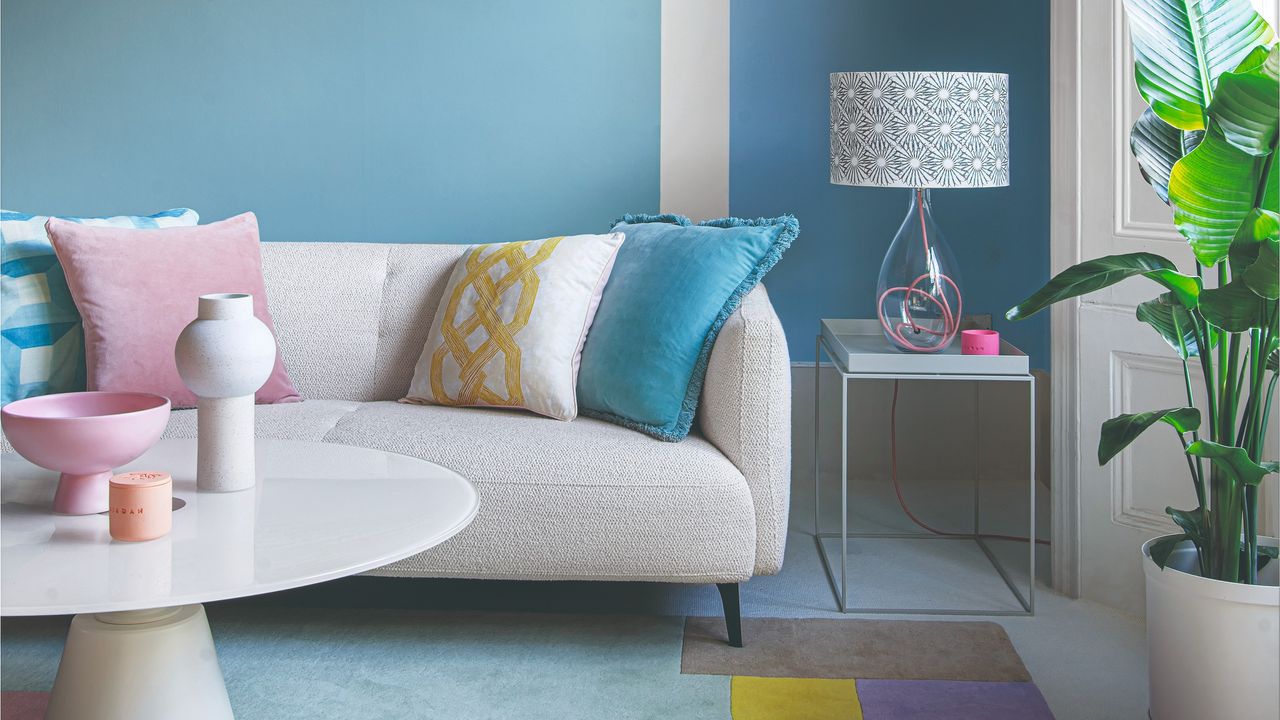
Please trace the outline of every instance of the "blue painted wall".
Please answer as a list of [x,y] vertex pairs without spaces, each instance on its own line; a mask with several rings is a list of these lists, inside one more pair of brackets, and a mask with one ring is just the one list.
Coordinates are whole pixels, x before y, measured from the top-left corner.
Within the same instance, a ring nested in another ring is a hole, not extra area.
[[130,0],[4,0],[0,65],[0,203],[9,210],[80,215],[149,212],[173,206],[190,206],[207,222],[251,209],[259,214],[265,240],[444,242],[506,241],[569,232],[600,232],[622,212],[657,209],[659,176],[660,0],[373,0]]
[[846,0],[733,0],[731,7],[731,135],[730,210],[737,217],[794,213],[801,221],[801,237],[765,280],[786,329],[793,359],[811,361],[819,317],[874,317],[874,291],[881,260],[908,208],[908,190],[835,186],[828,183],[828,76],[831,72],[861,70],[947,70],[1004,72],[1010,75],[1011,113],[1011,186],[999,189],[933,191],[934,212],[957,257],[967,287],[966,312],[995,314],[997,329],[1030,354],[1035,367],[1049,366],[1048,313],[1016,324],[1003,321],[1003,312],[1046,281],[1049,267],[1049,0],[928,0],[857,2]]

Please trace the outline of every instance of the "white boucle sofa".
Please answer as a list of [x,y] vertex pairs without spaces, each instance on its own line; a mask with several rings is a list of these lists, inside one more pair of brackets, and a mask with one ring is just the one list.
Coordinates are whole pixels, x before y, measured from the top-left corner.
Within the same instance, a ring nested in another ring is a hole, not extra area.
[[[450,467],[474,483],[481,503],[473,524],[443,545],[374,571],[376,575],[533,580],[621,580],[720,584],[733,634],[738,583],[755,575],[776,573],[782,566],[788,515],[790,471],[790,360],[781,327],[763,287],[751,292],[721,330],[711,355],[694,432],[683,442],[667,443],[618,426],[585,417],[566,423],[519,411],[397,404],[405,394],[449,274],[465,245],[329,243],[264,243],[262,247],[267,294],[286,368],[305,402],[256,406],[259,437],[303,439],[369,447],[410,455]],[[167,437],[195,437],[195,410],[173,411]]]

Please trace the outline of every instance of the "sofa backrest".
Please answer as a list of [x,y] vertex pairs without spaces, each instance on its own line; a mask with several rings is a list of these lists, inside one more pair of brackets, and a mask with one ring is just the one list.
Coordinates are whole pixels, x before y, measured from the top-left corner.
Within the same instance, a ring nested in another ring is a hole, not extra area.
[[311,243],[269,242],[262,244],[263,268],[269,304],[286,368],[303,397],[363,401],[399,399],[406,394],[434,314],[453,266],[468,246],[436,244]]

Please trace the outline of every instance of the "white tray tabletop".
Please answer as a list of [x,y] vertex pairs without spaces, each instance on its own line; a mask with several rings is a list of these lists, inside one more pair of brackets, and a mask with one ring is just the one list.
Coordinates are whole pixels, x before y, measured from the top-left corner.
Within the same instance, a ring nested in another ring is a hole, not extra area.
[[256,488],[234,493],[197,493],[195,481],[196,440],[163,440],[141,458],[121,470],[164,470],[174,477],[174,496],[187,504],[174,512],[170,535],[138,544],[111,540],[107,515],[72,516],[52,514],[50,505],[58,476],[9,453],[0,458],[0,615],[51,615],[159,608],[269,593],[351,575],[399,560],[444,542],[469,524],[477,511],[477,496],[471,483],[452,471],[429,462],[383,451],[323,443],[258,439]]
[[878,319],[821,319],[821,338],[838,369],[847,374],[883,376],[1027,376],[1029,372],[1029,360],[1026,354],[1002,338],[1000,355],[962,355],[959,336],[946,350],[930,353],[912,353],[898,350],[885,338]]

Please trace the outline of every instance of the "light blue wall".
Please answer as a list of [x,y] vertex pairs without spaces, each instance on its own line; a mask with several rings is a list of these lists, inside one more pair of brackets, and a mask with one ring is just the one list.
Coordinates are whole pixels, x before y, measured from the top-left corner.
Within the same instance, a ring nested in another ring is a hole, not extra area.
[[785,327],[794,360],[811,360],[818,317],[874,317],[874,291],[880,262],[907,209],[908,190],[834,186],[828,183],[828,76],[831,72],[861,70],[950,70],[1004,72],[1010,74],[1012,186],[1000,189],[937,191],[933,193],[935,216],[951,243],[967,286],[966,311],[997,315],[996,328],[1031,355],[1035,367],[1048,367],[1048,313],[1016,324],[1003,321],[1003,312],[1047,280],[1049,240],[1049,0],[733,0],[731,7],[731,137],[730,210],[743,217],[791,212],[801,220],[801,237],[765,280]]
[[80,215],[149,212],[173,206],[190,206],[207,222],[251,209],[258,213],[265,240],[441,242],[505,241],[560,233],[603,231],[622,212],[657,210],[659,162],[660,0],[129,0],[5,0],[2,11],[0,203],[9,210]]

